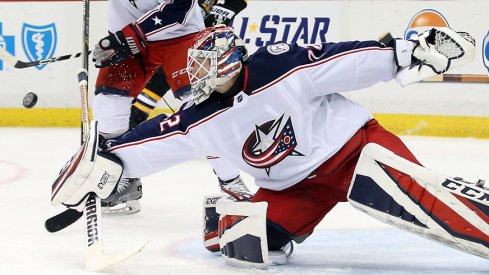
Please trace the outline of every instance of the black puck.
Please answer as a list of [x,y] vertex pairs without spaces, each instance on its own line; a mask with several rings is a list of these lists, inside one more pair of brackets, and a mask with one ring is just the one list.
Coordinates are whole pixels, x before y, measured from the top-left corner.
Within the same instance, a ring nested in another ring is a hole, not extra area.
[[31,92],[30,92],[26,94],[23,99],[23,106],[27,108],[31,108],[34,107],[37,102],[38,98],[38,97],[35,93]]

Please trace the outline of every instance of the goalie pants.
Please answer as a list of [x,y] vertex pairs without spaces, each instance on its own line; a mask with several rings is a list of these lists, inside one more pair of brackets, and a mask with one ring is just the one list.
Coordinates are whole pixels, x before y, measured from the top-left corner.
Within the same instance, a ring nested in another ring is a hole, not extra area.
[[[251,201],[268,201],[267,217],[269,224],[273,224],[273,228],[281,228],[289,238],[300,242],[312,233],[314,229],[330,210],[339,202],[347,202],[347,195],[352,177],[362,149],[368,143],[376,143],[392,151],[402,157],[415,163],[420,164],[416,158],[399,138],[385,129],[375,120],[370,120],[333,156],[325,162],[306,178],[289,188],[280,191],[276,191],[260,188]],[[279,239],[283,239],[283,236],[275,236]],[[269,234],[269,239],[274,237]]]
[[145,86],[159,67],[161,66],[166,76],[166,79],[176,98],[178,98],[190,91],[190,84],[186,70],[187,60],[187,50],[191,47],[193,39],[196,33],[169,40],[153,42],[147,42],[146,50],[140,54],[129,58],[117,64],[100,69],[98,75],[96,83],[96,93],[101,93],[116,94],[124,96],[136,97]]

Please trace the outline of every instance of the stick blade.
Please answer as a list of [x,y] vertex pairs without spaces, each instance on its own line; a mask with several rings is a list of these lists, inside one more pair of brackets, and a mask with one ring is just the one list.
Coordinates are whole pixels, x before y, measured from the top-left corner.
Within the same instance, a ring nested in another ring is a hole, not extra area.
[[86,259],[86,269],[89,271],[100,271],[124,261],[140,252],[143,248],[147,245],[148,241],[144,241],[140,243],[121,252],[114,255],[104,255],[102,244],[99,242],[93,245],[93,249],[87,250]]
[[67,210],[62,212],[57,215],[50,218],[45,221],[45,227],[48,232],[52,233],[57,232],[67,227],[77,221],[83,214],[83,212],[80,212],[74,209],[69,209]]

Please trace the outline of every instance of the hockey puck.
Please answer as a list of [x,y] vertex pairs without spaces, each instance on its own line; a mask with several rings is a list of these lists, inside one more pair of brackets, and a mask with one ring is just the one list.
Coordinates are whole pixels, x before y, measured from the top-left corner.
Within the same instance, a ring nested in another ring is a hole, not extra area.
[[34,107],[37,102],[38,98],[38,97],[35,93],[31,92],[30,92],[26,94],[23,99],[23,106],[27,108],[31,108]]

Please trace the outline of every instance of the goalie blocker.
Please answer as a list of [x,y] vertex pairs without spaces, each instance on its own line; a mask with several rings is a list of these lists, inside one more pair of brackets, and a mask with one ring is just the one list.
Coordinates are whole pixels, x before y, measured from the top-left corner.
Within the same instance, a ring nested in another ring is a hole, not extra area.
[[356,168],[348,194],[348,200],[354,207],[382,221],[426,238],[483,258],[489,259],[489,190],[481,188],[480,184],[469,183],[458,178],[451,178],[434,172],[400,157],[379,145],[371,143],[366,145],[362,152]]
[[97,121],[90,122],[90,133],[87,141],[83,144],[79,150],[62,169],[52,185],[52,194],[51,201],[54,206],[61,204],[70,207],[82,206],[90,193],[95,193],[100,199],[107,199],[114,192],[121,177],[123,169],[120,160],[115,156],[99,152],[99,146]]

